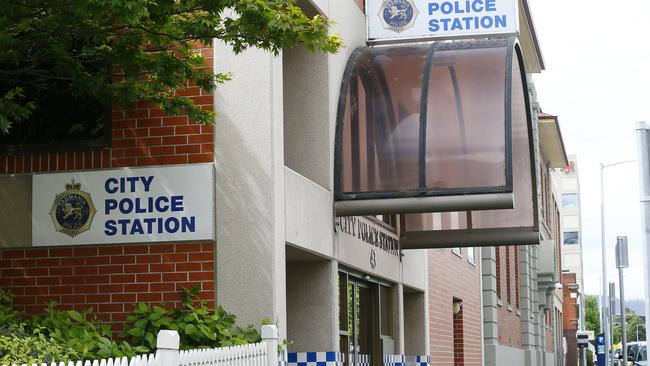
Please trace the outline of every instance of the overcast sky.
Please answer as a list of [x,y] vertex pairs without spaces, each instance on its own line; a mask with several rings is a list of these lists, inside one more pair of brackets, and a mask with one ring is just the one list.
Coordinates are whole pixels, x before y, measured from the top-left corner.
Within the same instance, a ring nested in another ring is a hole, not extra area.
[[[581,192],[585,286],[587,294],[599,294],[601,287],[600,193],[599,164],[637,158],[634,122],[641,120],[650,121],[650,0],[529,0],[545,63],[546,70],[534,78],[541,107],[544,112],[558,116],[567,152],[577,154]],[[608,247],[608,282],[617,282],[618,274],[615,264],[614,247],[617,235],[627,235],[629,239],[630,267],[625,272],[626,298],[642,298],[644,277],[643,265],[637,165],[633,163],[605,169],[606,242]]]

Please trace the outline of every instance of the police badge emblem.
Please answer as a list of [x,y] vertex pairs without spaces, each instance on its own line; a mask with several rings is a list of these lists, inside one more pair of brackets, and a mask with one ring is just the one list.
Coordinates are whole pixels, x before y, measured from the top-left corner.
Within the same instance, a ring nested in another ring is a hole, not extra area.
[[65,185],[65,191],[56,195],[50,214],[52,218],[56,231],[63,233],[71,237],[75,236],[90,229],[96,210],[89,193],[81,191],[81,183],[76,183],[73,178],[72,182]]
[[418,10],[412,0],[384,0],[380,8],[379,17],[382,21],[383,24],[386,29],[399,33],[413,26],[416,18],[418,14]]

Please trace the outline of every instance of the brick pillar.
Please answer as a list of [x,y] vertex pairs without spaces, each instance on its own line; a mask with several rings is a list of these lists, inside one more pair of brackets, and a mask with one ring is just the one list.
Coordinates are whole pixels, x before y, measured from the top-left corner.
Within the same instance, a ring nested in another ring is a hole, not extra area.
[[462,307],[459,312],[453,315],[453,339],[454,361],[454,366],[464,366],[464,344],[463,321],[463,312]]

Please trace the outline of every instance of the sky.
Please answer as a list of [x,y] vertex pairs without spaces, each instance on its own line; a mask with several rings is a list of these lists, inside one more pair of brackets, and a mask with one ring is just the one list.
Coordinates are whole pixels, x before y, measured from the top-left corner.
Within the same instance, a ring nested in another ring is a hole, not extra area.
[[[542,73],[534,76],[540,106],[545,113],[558,116],[567,153],[577,155],[581,196],[582,229],[585,290],[586,294],[600,294],[602,286],[600,204],[600,163],[608,164],[620,161],[637,159],[635,123],[642,120],[650,122],[650,20],[650,0],[529,0],[530,6],[546,68]],[[644,275],[642,255],[642,246],[637,163],[628,163],[604,169],[605,218],[608,282],[616,282],[618,296],[618,272],[616,268],[614,247],[617,235],[628,235],[630,267],[624,271],[625,298],[644,298]]]

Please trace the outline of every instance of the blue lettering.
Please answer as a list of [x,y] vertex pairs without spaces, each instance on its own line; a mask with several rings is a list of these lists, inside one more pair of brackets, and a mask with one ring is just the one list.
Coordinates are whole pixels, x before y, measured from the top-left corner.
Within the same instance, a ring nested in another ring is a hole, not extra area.
[[144,191],[147,192],[149,192],[150,188],[150,186],[154,178],[154,176],[150,176],[148,177],[141,177],[142,182],[144,187]]
[[116,178],[108,178],[105,182],[105,191],[110,194],[113,194],[117,192],[119,188],[115,187],[110,187],[111,184],[116,185],[118,182]]
[[131,228],[130,235],[139,234],[144,234],[140,220],[136,219],[135,219]]
[[147,208],[145,207],[141,207],[141,198],[136,198],[135,201],[135,213],[143,213],[147,212]]
[[497,28],[506,27],[506,22],[507,20],[506,15],[502,15],[498,16],[495,16],[495,27]]
[[440,7],[442,13],[445,14],[449,14],[454,10],[452,4],[449,2],[443,2],[441,6]]
[[451,26],[450,30],[461,30],[463,29],[460,21],[458,18],[453,18],[452,26]]
[[488,16],[485,16],[481,18],[481,26],[484,28],[492,28],[494,22],[493,18],[492,18]]
[[133,208],[133,201],[129,198],[123,198],[119,203],[119,209],[122,214],[128,214],[132,212]]
[[440,31],[439,30],[440,26],[439,28],[438,20],[436,19],[430,19],[429,24],[429,31],[434,32]]
[[465,28],[463,29],[470,29],[471,25],[471,20],[475,18],[471,17],[463,17],[462,19],[465,23]]
[[122,235],[126,235],[127,233],[127,224],[131,221],[127,219],[121,219],[116,222],[121,225],[121,233]]
[[195,216],[190,216],[192,217],[183,217],[181,218],[182,232],[187,232],[187,231],[191,232],[195,232]]
[[161,205],[161,203],[169,203],[169,199],[165,196],[162,196],[157,198],[155,203],[156,209],[159,212],[165,212],[169,209],[169,205],[168,204],[164,205]]
[[105,214],[109,214],[111,210],[113,210],[118,207],[117,200],[113,199],[108,199],[106,200],[105,201]]
[[147,234],[151,234],[152,232],[152,225],[156,220],[156,218],[146,218],[142,220],[147,224]]
[[140,179],[140,177],[127,177],[126,179],[130,184],[130,192],[136,192],[136,181],[137,183]]
[[496,0],[485,0],[485,10],[488,11],[496,11]]
[[448,26],[451,19],[447,18],[443,19],[438,20],[443,24],[443,30],[446,31],[448,30]]
[[471,10],[475,12],[482,12],[484,9],[482,0],[476,0],[472,2],[471,6]]
[[182,195],[180,196],[172,196],[171,199],[171,211],[183,211],[183,197]]
[[104,233],[109,236],[113,236],[116,234],[117,230],[117,229],[115,226],[115,221],[113,220],[107,220],[105,223],[105,228]]
[[429,3],[428,5],[428,9],[429,15],[431,15],[435,12],[439,10],[439,4],[434,2],[435,3]]
[[174,233],[178,231],[179,227],[179,220],[174,217],[169,217],[165,222],[165,226],[166,232],[170,233]]
[[460,14],[465,13],[465,10],[461,8],[461,7],[458,1],[455,1],[454,4],[455,12],[456,14]]

